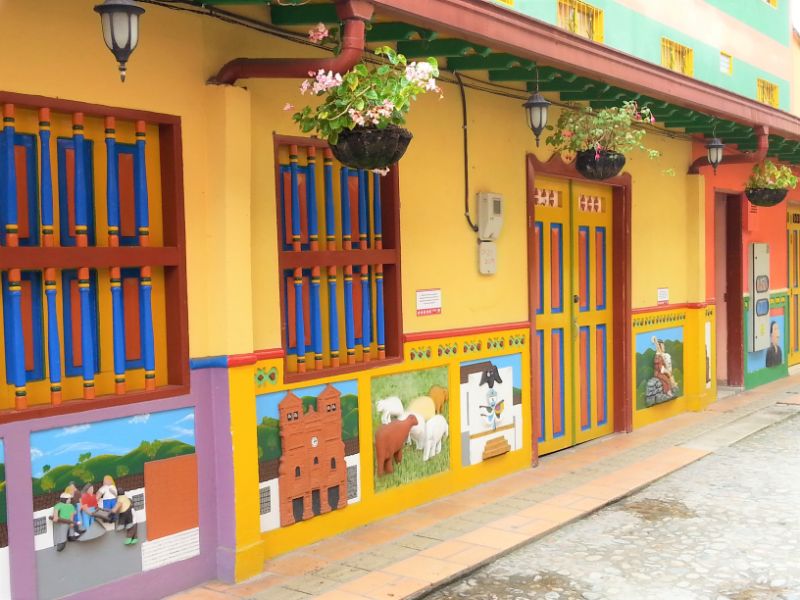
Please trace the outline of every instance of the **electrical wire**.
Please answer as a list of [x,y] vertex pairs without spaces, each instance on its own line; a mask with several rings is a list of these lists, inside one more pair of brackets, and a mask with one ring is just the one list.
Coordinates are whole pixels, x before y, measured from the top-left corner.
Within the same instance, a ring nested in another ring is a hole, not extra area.
[[[201,0],[136,0],[141,3],[154,5],[173,10],[214,18],[223,22],[244,27],[291,42],[333,52],[335,48],[332,44],[327,46],[312,42],[305,35],[285,30],[268,23],[209,5]],[[465,88],[473,89],[498,96],[525,101],[527,97],[523,91],[511,87],[489,82],[457,72],[452,72],[454,79],[449,80],[440,76],[441,81],[459,85],[462,99],[462,110],[464,114],[465,157],[469,155],[466,146],[467,130]],[[643,128],[654,134],[671,139],[681,139],[689,141],[697,141],[691,135],[669,131],[648,124],[636,124],[635,126]],[[551,101],[552,104],[566,110],[579,110],[578,106],[557,101]],[[364,58],[366,62],[381,63],[381,59],[366,53]],[[467,219],[473,229],[477,230],[467,211]],[[277,4],[283,5],[279,0],[273,0]],[[469,80],[465,83],[462,79]]]
[[469,202],[469,162],[468,139],[468,116],[465,89],[459,72],[455,71],[453,73],[458,82],[460,91],[462,111],[463,145],[464,181],[464,215],[469,226],[474,232],[478,232],[478,228],[473,222],[470,215]]

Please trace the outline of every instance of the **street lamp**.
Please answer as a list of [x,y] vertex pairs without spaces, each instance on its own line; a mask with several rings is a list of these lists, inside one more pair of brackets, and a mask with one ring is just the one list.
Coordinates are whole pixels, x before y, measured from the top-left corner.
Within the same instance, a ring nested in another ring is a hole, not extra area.
[[139,17],[145,11],[132,0],[105,0],[103,4],[95,6],[94,10],[100,14],[104,42],[114,55],[119,65],[121,81],[125,82],[126,72],[126,64],[130,56],[137,46],[139,35]]
[[720,139],[715,137],[706,145],[707,151],[707,158],[709,163],[712,167],[715,174],[717,168],[722,161],[724,145]]
[[537,148],[539,145],[540,136],[547,123],[548,115],[548,109],[551,103],[547,100],[537,91],[523,105],[526,111],[528,125],[535,135]]

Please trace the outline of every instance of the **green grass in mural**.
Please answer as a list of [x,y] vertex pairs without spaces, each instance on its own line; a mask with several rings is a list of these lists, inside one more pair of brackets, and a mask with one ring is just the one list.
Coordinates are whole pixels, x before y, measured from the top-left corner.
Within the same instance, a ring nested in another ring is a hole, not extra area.
[[[414,398],[427,394],[431,387],[435,385],[448,388],[448,374],[446,366],[431,369],[373,378],[371,389],[371,400],[373,433],[381,426],[380,417],[374,407],[380,399],[392,396],[399,396],[405,407]],[[423,450],[417,450],[413,444],[404,446],[402,463],[394,466],[394,473],[377,477],[377,463],[374,464],[376,493],[443,472],[449,468],[450,452],[450,437],[453,433],[452,423],[449,436],[443,440],[441,453],[427,461],[423,461]],[[442,406],[442,414],[447,418],[449,401]]]
[[[644,353],[636,352],[636,369],[635,373],[636,381],[636,410],[648,408],[645,402],[646,388],[648,380],[654,376],[654,367],[655,349],[648,349]],[[673,368],[673,375],[678,385],[678,391],[680,397],[684,394],[684,377],[682,369],[683,365],[683,342],[672,340],[664,340],[665,351],[671,355]]]
[[144,472],[144,463],[194,453],[196,447],[177,440],[153,441],[144,441],[135,449],[124,455],[101,455],[94,457],[89,457],[75,465],[60,465],[49,470],[40,478],[33,477],[33,496],[65,489],[71,482],[80,487],[85,483],[101,481],[106,474],[116,478],[131,475],[137,475]]
[[[278,459],[281,455],[279,420],[265,416],[257,427],[258,461],[260,462]],[[353,394],[343,394],[341,398],[342,430],[342,441],[358,438],[358,397]],[[312,406],[316,408],[316,398],[312,396],[302,396],[304,413]]]

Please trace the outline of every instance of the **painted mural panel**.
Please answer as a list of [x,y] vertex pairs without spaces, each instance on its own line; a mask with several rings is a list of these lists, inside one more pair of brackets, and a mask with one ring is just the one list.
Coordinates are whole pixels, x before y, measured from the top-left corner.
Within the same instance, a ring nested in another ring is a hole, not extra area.
[[259,467],[261,531],[267,531],[291,525],[339,509],[360,500],[358,391],[356,380],[258,395],[256,399]]
[[197,462],[195,452],[194,409],[183,408],[35,432],[31,436],[32,485],[34,508],[34,528],[40,599],[58,598],[127,576],[199,555]]
[[7,513],[4,444],[0,439],[0,598],[11,598],[10,583],[9,549],[8,540]]
[[421,479],[449,469],[450,441],[448,372],[446,366],[430,369],[383,376],[372,379],[371,387],[373,432],[375,436],[375,490],[379,492]]
[[462,445],[462,465],[467,466],[522,448],[522,407],[521,354],[505,356],[462,363],[460,370],[461,426]]
[[782,308],[779,308],[770,310],[769,325],[769,347],[761,351],[747,353],[747,373],[755,373],[764,369],[771,369],[783,366],[785,362],[784,330],[785,324],[785,319]]
[[637,334],[635,343],[636,357],[636,410],[648,408],[680,397],[684,394],[683,338],[684,334],[683,327],[671,327]]

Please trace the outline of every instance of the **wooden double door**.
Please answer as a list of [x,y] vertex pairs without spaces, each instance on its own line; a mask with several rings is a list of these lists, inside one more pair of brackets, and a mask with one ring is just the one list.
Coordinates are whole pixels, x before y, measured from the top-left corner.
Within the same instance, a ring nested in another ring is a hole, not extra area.
[[612,252],[612,187],[563,179],[537,176],[532,196],[534,221],[532,231],[535,252],[533,298],[535,317],[535,329],[532,346],[537,387],[534,394],[538,416],[538,439],[540,455],[575,445],[613,432],[613,339],[612,274],[614,266]]

